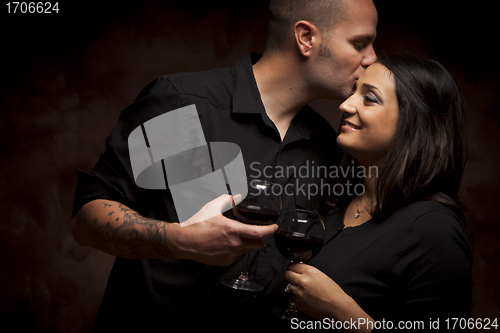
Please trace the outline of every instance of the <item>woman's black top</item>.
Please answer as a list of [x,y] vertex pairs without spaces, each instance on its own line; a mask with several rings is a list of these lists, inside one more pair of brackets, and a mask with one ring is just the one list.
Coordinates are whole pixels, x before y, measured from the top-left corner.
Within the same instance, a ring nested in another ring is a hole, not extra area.
[[375,321],[392,321],[395,328],[399,321],[414,320],[423,321],[428,330],[431,320],[436,328],[435,320],[439,319],[440,329],[446,328],[446,318],[469,318],[471,305],[471,272],[472,260],[471,251],[459,220],[447,207],[435,201],[421,201],[400,209],[382,221],[370,220],[359,226],[346,228],[338,234],[338,230],[342,229],[345,209],[340,210],[325,219],[328,235],[324,246],[316,258],[312,259],[309,264],[318,268],[330,277],[368,313]]

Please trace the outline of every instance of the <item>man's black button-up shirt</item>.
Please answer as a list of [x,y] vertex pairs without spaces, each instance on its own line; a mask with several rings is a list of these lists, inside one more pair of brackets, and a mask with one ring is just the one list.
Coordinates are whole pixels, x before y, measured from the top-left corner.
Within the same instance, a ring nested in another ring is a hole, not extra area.
[[[283,208],[301,208],[316,209],[321,197],[328,189],[327,170],[341,157],[335,142],[336,133],[326,121],[308,106],[304,107],[294,119],[282,141],[275,125],[266,114],[253,73],[252,66],[260,57],[252,53],[232,67],[192,73],[183,73],[161,76],[147,86],[132,104],[123,110],[118,122],[106,142],[106,149],[90,173],[80,172],[74,207],[74,215],[86,203],[95,199],[107,199],[121,202],[145,216],[171,222],[178,221],[170,190],[150,190],[137,187],[131,169],[127,140],[131,131],[152,118],[181,107],[195,104],[204,134],[207,142],[231,142],[240,146],[248,177],[270,180],[280,185],[283,192]],[[96,322],[96,330],[112,328],[152,328],[163,324],[166,330],[175,322],[183,328],[202,327],[210,322],[222,324],[240,320],[248,320],[257,325],[264,325],[269,318],[269,308],[279,302],[286,304],[284,273],[288,262],[278,253],[271,236],[262,250],[254,250],[251,257],[250,278],[264,285],[265,291],[258,293],[233,290],[220,284],[222,278],[237,277],[242,267],[241,261],[227,267],[215,267],[188,260],[136,260],[116,258]]]

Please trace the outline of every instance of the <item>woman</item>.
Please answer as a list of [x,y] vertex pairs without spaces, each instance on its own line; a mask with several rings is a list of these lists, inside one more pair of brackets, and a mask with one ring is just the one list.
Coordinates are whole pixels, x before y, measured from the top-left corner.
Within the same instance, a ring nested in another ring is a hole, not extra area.
[[[365,170],[362,179],[342,179],[344,183],[362,180],[365,191],[359,196],[346,194],[333,201],[335,208],[324,224],[331,232],[318,256],[306,264],[291,264],[286,274],[290,291],[300,309],[316,319],[331,318],[344,328],[370,331],[374,328],[396,328],[403,324],[406,329],[440,329],[453,328],[453,321],[446,318],[469,318],[471,302],[471,252],[463,233],[466,223],[458,194],[466,156],[466,133],[464,104],[458,86],[445,68],[435,61],[392,56],[384,58],[369,67],[358,81],[353,93],[339,108],[345,115],[337,143],[345,152],[342,168],[355,167],[357,177]],[[350,324],[362,323],[361,327]]]

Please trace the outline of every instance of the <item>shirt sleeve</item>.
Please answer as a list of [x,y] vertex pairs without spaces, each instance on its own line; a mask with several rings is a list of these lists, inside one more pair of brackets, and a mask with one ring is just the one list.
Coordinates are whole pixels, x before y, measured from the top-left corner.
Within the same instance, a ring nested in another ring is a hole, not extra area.
[[133,130],[145,122],[166,112],[177,109],[183,106],[181,96],[168,79],[161,76],[144,88],[133,103],[123,110],[116,125],[107,139],[105,152],[101,154],[97,162],[90,172],[78,171],[78,180],[73,207],[73,216],[77,214],[81,207],[92,200],[101,199],[113,200],[134,208],[137,196],[141,190],[135,185],[129,154],[128,137]]
[[469,318],[471,306],[471,268],[472,262],[470,249],[458,219],[451,213],[440,211],[434,211],[422,215],[411,224],[406,235],[395,266],[398,271],[396,275],[400,277],[400,281],[397,282],[404,307],[401,314],[404,319],[413,319],[423,321],[428,329],[431,321],[439,320],[440,330],[446,328],[446,318]]

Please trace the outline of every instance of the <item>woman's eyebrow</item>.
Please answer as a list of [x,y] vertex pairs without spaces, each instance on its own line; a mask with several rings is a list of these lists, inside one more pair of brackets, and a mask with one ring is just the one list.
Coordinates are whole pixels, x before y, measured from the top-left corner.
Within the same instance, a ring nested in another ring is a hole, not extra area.
[[375,89],[381,94],[382,98],[384,95],[379,88],[376,87],[372,85],[365,83],[364,82],[362,86],[368,88]]

